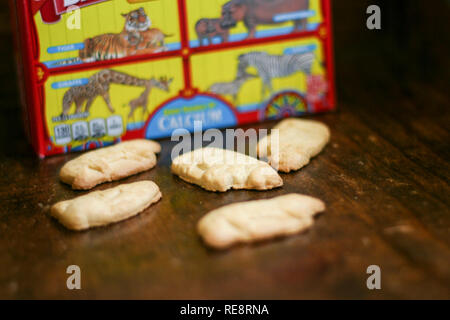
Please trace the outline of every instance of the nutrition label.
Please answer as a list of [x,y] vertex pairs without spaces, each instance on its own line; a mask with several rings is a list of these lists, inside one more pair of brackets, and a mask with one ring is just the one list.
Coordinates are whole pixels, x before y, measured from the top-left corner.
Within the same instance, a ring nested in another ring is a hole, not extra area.
[[73,140],[77,141],[81,141],[86,140],[89,136],[89,131],[87,122],[77,122],[72,125],[73,139]]
[[95,119],[89,122],[91,135],[94,138],[100,138],[106,135],[106,128],[104,119]]
[[119,116],[112,116],[107,119],[107,131],[109,136],[112,136],[117,137],[122,135],[123,131],[123,125],[122,118]]
[[59,125],[54,127],[55,140],[56,144],[62,145],[70,143],[72,141],[71,134],[70,126],[65,124],[61,125]]
[[106,136],[117,137],[122,135],[123,131],[123,120],[121,116],[112,116],[106,119],[99,118],[88,121],[81,121],[71,124],[73,125],[63,124],[54,127],[55,143],[59,145],[66,145],[73,141],[85,141],[91,138],[100,138]]

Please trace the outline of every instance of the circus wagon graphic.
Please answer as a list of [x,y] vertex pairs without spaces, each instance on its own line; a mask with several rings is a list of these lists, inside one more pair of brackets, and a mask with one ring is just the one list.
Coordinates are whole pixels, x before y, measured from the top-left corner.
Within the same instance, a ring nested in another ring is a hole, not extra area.
[[204,128],[220,128],[248,123],[331,110],[335,107],[334,94],[330,7],[329,0],[85,0],[32,0],[13,3],[13,12],[17,17],[16,49],[19,57],[19,73],[26,85],[23,98],[26,117],[35,150],[41,156],[95,148],[134,138],[168,138],[174,130],[181,128],[192,130],[194,121],[202,121]]

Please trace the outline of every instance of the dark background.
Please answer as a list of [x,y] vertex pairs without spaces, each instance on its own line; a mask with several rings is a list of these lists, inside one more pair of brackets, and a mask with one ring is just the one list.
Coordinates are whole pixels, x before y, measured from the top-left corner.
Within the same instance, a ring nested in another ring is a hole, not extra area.
[[[332,138],[328,147],[303,170],[283,176],[284,188],[267,192],[239,191],[222,194],[210,193],[180,181],[170,173],[170,143],[164,141],[157,168],[125,180],[129,182],[145,178],[157,182],[164,194],[162,201],[137,217],[112,226],[82,233],[71,233],[45,214],[52,203],[79,195],[57,181],[59,168],[75,155],[64,155],[43,160],[36,159],[24,138],[20,115],[7,7],[5,0],[0,3],[0,292],[0,298],[261,298],[266,299],[335,298],[450,298],[450,160],[449,38],[450,2],[446,0],[387,0],[383,1],[333,0],[335,55],[338,111],[313,117],[331,126]],[[293,237],[254,246],[243,246],[224,253],[212,252],[204,247],[195,232],[195,224],[202,215],[219,206],[239,201],[277,196],[287,192],[297,192],[318,196],[327,203],[327,211],[319,217],[309,232]],[[82,267],[83,290],[75,292],[65,289],[65,267],[74,262]],[[365,285],[366,267],[377,263],[382,269],[382,291],[368,291]],[[379,4],[382,12],[382,31],[366,29],[366,8],[371,4]],[[263,123],[256,127],[271,127],[274,123]]]

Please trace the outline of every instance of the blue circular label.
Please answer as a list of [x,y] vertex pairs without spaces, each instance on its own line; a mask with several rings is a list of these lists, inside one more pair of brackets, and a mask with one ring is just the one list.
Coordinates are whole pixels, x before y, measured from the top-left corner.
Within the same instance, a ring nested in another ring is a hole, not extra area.
[[213,128],[229,127],[237,125],[237,120],[235,115],[228,105],[218,99],[205,95],[196,95],[193,99],[178,98],[168,103],[161,108],[154,114],[147,127],[145,133],[145,138],[152,139],[171,136],[172,132],[177,129],[185,129],[192,132],[200,125],[202,130]]

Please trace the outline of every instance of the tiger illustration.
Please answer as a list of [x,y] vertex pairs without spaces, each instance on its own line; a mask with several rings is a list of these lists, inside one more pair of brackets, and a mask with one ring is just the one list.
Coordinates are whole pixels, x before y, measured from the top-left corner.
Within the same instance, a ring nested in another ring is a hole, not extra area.
[[140,42],[137,46],[137,52],[142,53],[147,49],[158,48],[160,48],[159,52],[160,51],[166,51],[167,49],[166,45],[165,44],[165,38],[173,36],[172,34],[166,34],[164,33],[160,30],[156,28],[150,28],[150,29],[143,32],[140,32],[141,37],[142,37]]
[[160,52],[166,50],[164,43],[164,38],[171,35],[166,35],[156,28],[151,28],[152,23],[150,18],[146,13],[143,7],[122,15],[126,21],[123,29],[121,33],[111,33],[99,35],[85,40],[83,49],[79,50],[79,56],[75,58],[66,60],[61,62],[55,63],[54,66],[60,66],[75,63],[87,63],[112,59],[116,59],[139,54],[146,54]]

